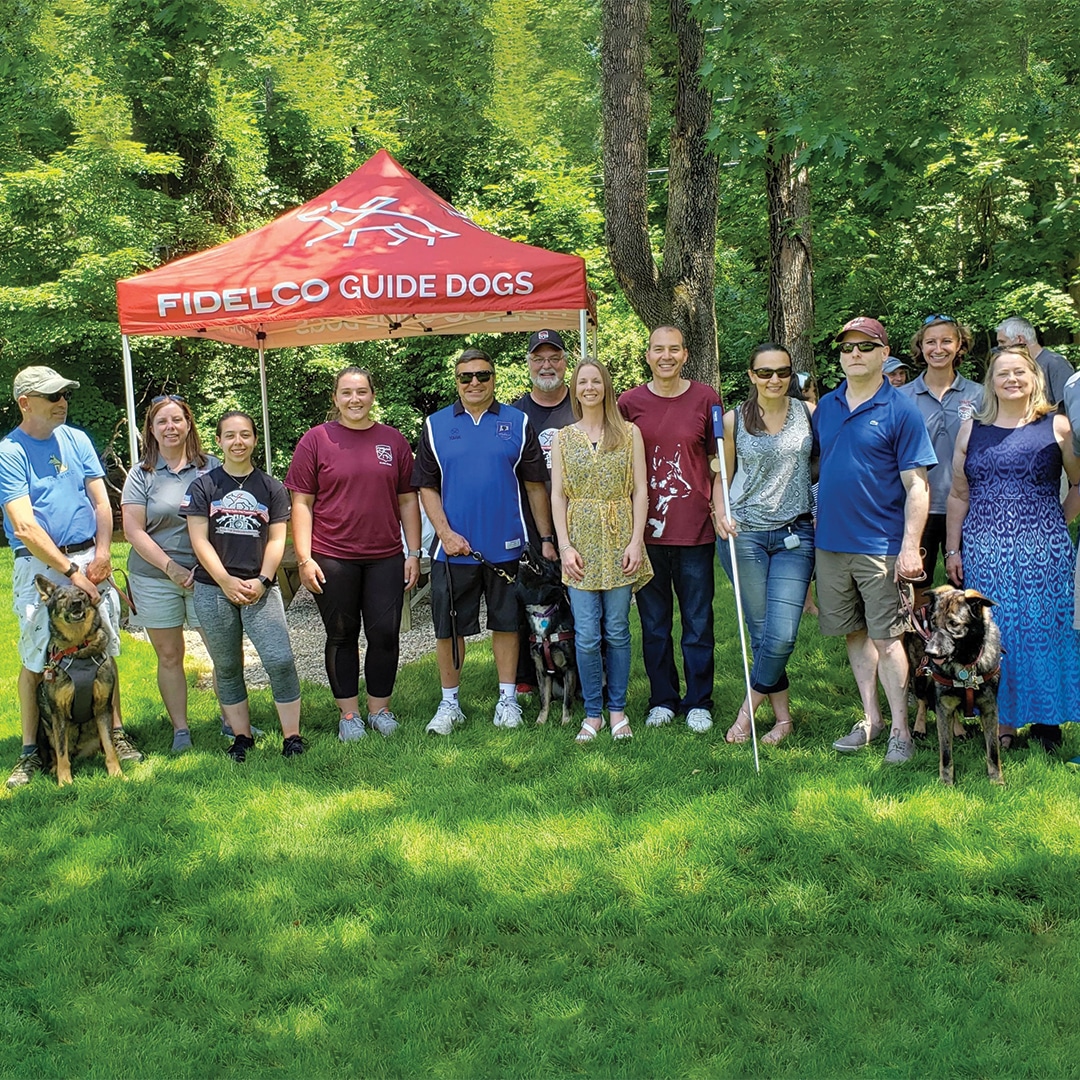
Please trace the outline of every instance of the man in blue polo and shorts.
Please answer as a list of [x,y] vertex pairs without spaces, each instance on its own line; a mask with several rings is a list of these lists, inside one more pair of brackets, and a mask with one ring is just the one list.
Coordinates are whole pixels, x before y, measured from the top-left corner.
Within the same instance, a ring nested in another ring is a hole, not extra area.
[[846,379],[832,393],[823,396],[813,417],[814,436],[820,448],[816,561],[820,630],[829,637],[843,635],[865,714],[848,735],[832,744],[840,752],[855,752],[867,746],[885,730],[876,691],[879,678],[892,716],[885,762],[896,765],[910,760],[915,750],[907,719],[908,664],[902,641],[906,621],[897,581],[918,579],[923,574],[919,547],[929,508],[928,468],[937,460],[924,423],[914,403],[882,375],[888,352],[886,329],[875,319],[860,316],[846,323],[836,338]]
[[[37,690],[45,667],[49,637],[48,612],[36,588],[35,578],[39,573],[58,585],[74,585],[97,603],[108,637],[108,655],[119,656],[119,600],[106,582],[111,572],[112,513],[99,459],[87,434],[65,424],[71,392],[81,385],[47,367],[29,367],[16,374],[12,392],[22,414],[21,424],[0,441],[0,494],[6,535],[14,555],[12,582],[15,612],[20,623],[18,692],[23,745],[19,759],[7,782],[7,788],[24,787],[43,766],[37,742],[38,720]],[[139,761],[143,758],[122,730],[118,690],[113,701],[113,741],[119,760]]]
[[465,652],[465,636],[479,633],[479,602],[484,596],[499,682],[499,695],[494,714],[494,726],[516,728],[522,721],[515,680],[519,648],[517,604],[514,580],[526,537],[520,479],[541,536],[543,558],[556,560],[545,459],[534,431],[522,410],[496,402],[494,362],[480,349],[466,349],[454,364],[460,400],[426,418],[412,477],[425,511],[438,536],[432,563],[432,610],[443,698],[426,731],[446,736],[465,719],[458,700],[460,668]]

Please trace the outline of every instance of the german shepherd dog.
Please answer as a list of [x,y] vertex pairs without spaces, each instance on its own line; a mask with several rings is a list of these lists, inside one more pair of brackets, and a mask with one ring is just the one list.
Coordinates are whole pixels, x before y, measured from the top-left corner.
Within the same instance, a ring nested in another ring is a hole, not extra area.
[[994,602],[973,589],[963,590],[944,585],[929,592],[927,606],[915,614],[916,631],[906,632],[904,642],[910,665],[912,690],[918,702],[917,726],[924,726],[928,707],[936,714],[939,746],[939,773],[941,782],[950,786],[954,783],[953,724],[959,710],[964,720],[980,719],[985,741],[988,776],[992,783],[1003,784],[998,735],[997,691],[1002,653],[1000,632],[990,612]]
[[569,723],[571,706],[577,690],[577,678],[573,618],[565,588],[562,583],[557,563],[549,562],[530,547],[521,558],[517,578],[518,595],[525,608],[529,625],[530,650],[535,663],[541,698],[541,708],[536,720],[537,725],[546,723],[554,691],[560,691],[562,699],[562,725]]
[[121,776],[122,772],[111,738],[112,695],[117,681],[117,669],[114,659],[106,655],[108,637],[97,608],[83,591],[72,586],[56,586],[44,576],[37,575],[34,582],[48,610],[50,635],[46,667],[37,692],[39,711],[38,746],[45,768],[55,767],[58,785],[72,783],[71,756],[84,757],[103,751],[109,776]]

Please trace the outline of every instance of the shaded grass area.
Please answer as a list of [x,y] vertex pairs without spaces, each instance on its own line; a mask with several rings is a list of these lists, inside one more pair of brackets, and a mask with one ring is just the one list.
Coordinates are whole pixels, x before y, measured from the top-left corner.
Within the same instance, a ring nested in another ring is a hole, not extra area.
[[[172,758],[149,646],[127,640],[121,663],[127,720],[149,757],[117,784],[98,762],[80,762],[73,787],[60,791],[47,779],[0,801],[0,915],[6,947],[0,955],[0,1073],[41,1076],[718,1076],[1056,1076],[1076,1074],[1080,839],[1077,778],[1038,750],[1007,758],[1005,790],[990,787],[976,741],[958,747],[958,788],[948,792],[936,780],[936,749],[921,751],[910,768],[886,770],[879,750],[842,758],[827,747],[855,718],[855,691],[839,643],[822,641],[808,618],[792,674],[798,734],[763,754],[756,776],[749,746],[726,746],[723,720],[701,737],[679,724],[652,731],[638,721],[631,743],[573,747],[571,728],[496,730],[489,721],[495,675],[486,646],[471,647],[462,688],[469,725],[447,740],[422,735],[439,695],[433,657],[403,669],[394,703],[405,724],[397,737],[339,745],[328,690],[304,686],[308,755],[282,760],[279,735],[268,735],[242,768],[225,758],[210,694],[193,693],[194,753]],[[740,694],[738,640],[725,583],[718,601],[718,717],[733,718]],[[12,649],[6,650],[0,748],[13,762],[19,746]],[[253,718],[270,733],[276,729],[268,694],[253,694]],[[629,715],[644,715],[648,687],[635,667]],[[0,640],[13,640],[14,618],[3,613]]]

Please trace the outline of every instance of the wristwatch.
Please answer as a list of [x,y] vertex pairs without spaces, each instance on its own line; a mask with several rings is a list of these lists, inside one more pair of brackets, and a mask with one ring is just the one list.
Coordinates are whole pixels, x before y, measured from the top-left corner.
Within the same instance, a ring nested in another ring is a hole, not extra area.
[[407,554],[407,558],[414,558],[421,559],[424,551],[420,548],[416,549],[408,549]]
[[550,543],[554,546],[556,539],[554,536],[549,535],[547,536],[541,536],[540,538],[541,544],[546,543]]
[[945,559],[960,554],[959,550],[952,549],[945,552]]
[[69,565],[67,569],[63,572],[65,577],[72,578],[79,570],[78,566],[73,560]]
[[272,579],[264,575],[259,575],[258,579],[263,585],[265,589],[271,588],[274,583]]

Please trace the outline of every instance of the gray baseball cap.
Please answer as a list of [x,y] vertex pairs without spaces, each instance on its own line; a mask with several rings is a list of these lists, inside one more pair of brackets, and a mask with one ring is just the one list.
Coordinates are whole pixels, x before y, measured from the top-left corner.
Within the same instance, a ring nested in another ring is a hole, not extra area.
[[13,398],[17,401],[20,396],[31,394],[50,394],[69,389],[77,389],[81,387],[79,382],[62,376],[52,368],[41,366],[34,366],[23,369],[15,375],[13,385]]
[[883,373],[887,375],[892,373],[902,368],[910,372],[912,370],[911,366],[894,356],[889,356],[883,366]]

